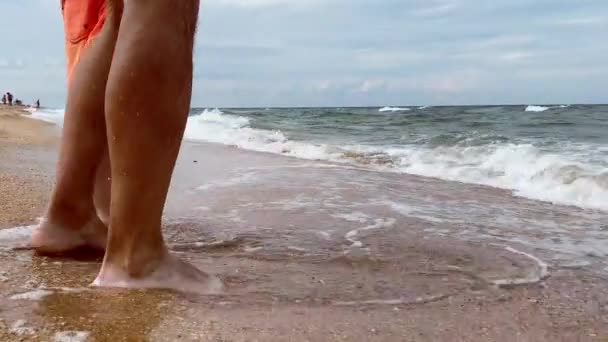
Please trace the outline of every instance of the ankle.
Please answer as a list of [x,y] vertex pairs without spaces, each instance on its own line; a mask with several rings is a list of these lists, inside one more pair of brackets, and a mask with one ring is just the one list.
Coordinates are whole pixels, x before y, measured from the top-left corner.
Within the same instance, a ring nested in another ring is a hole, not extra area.
[[142,278],[154,272],[165,259],[169,257],[169,253],[162,240],[151,242],[147,242],[140,240],[134,240],[124,239],[120,241],[110,238],[104,263],[104,266],[127,275],[133,278]]
[[56,200],[51,203],[45,216],[45,220],[53,224],[60,225],[68,229],[73,229],[77,230],[81,228],[91,221],[95,214],[95,210],[91,203],[74,201]]

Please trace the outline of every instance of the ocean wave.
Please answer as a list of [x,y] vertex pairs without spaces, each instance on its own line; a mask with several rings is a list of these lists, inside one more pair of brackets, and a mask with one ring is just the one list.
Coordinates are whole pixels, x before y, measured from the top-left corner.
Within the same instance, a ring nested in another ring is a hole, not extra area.
[[38,109],[34,108],[27,108],[26,110],[31,113],[30,118],[52,123],[57,125],[61,128],[63,126],[64,114],[64,109],[56,109],[42,108]]
[[392,112],[403,111],[407,111],[411,110],[410,108],[392,107],[384,107],[377,110],[380,112]]
[[525,111],[528,112],[543,112],[551,109],[562,108],[566,108],[570,107],[568,105],[550,106],[542,106],[534,105],[530,105],[526,107]]
[[550,107],[539,106],[535,105],[530,105],[526,107],[525,111],[528,112],[542,112],[550,109]]
[[[505,136],[472,131],[465,134],[448,134],[444,132],[433,135],[402,139],[403,144],[387,146],[376,146],[349,144],[325,144],[290,140],[282,131],[254,128],[250,118],[233,113],[229,115],[215,108],[189,117],[185,133],[185,140],[202,141],[234,146],[243,149],[277,154],[311,160],[322,160],[360,165],[380,171],[399,172],[468,183],[486,185],[511,190],[515,195],[562,204],[608,210],[608,167],[605,162],[606,146],[570,143],[563,140],[551,151],[529,142],[513,140]],[[41,109],[31,110],[33,118],[63,125],[63,110]]]
[[185,138],[230,145],[249,150],[280,154],[305,159],[352,163],[384,171],[400,172],[461,182],[485,185],[511,190],[516,195],[556,203],[608,210],[608,169],[586,163],[588,154],[577,159],[570,156],[592,151],[595,147],[589,146],[577,146],[568,151],[568,146],[562,146],[563,154],[546,152],[532,144],[509,142],[508,138],[498,135],[472,133],[452,136],[444,134],[418,139],[413,144],[396,147],[353,145],[336,146],[295,141],[289,140],[282,132],[252,128],[248,118],[223,113],[217,108],[189,118]]
[[217,143],[238,147],[244,149],[256,151],[280,154],[307,159],[328,159],[338,156],[330,151],[327,145],[298,142],[289,140],[281,131],[272,131],[253,128],[249,127],[250,121],[248,118],[235,115],[225,114],[218,109],[209,110],[205,109],[200,115],[189,116],[185,132],[185,138],[189,140]]
[[414,147],[394,148],[386,151],[392,158],[398,160],[397,168],[402,172],[454,181],[485,185],[511,190],[519,196],[561,204],[608,210],[608,169],[586,163],[564,154],[546,152],[531,144],[494,143],[480,146],[464,146],[460,144],[453,146],[442,146],[434,148],[422,147]]

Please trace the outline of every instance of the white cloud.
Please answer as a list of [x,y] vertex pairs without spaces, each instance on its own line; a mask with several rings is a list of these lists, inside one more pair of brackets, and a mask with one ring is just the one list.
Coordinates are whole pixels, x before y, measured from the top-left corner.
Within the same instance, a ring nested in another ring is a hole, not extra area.
[[384,80],[372,79],[370,80],[365,80],[356,88],[356,92],[365,93],[374,91],[378,90],[382,88],[386,85],[386,81]]
[[509,62],[518,62],[533,57],[534,55],[533,53],[524,51],[514,51],[512,52],[508,52],[501,55],[500,58],[501,60]]
[[382,69],[404,67],[412,63],[419,62],[428,57],[412,48],[413,47],[398,49],[368,49],[362,50],[356,53],[355,58],[357,62],[370,68],[384,68]]
[[553,21],[554,24],[562,26],[584,27],[593,26],[599,26],[608,24],[607,18],[602,16],[589,16],[587,17],[578,17],[564,18],[558,19]]
[[[603,42],[608,31],[606,0],[564,1],[542,0],[203,0],[195,58],[194,105],[244,106],[301,105],[366,105],[392,103],[483,103],[534,102],[540,98],[553,102],[607,102],[604,85],[607,75],[605,59],[608,49]],[[57,0],[0,1],[0,13],[11,13],[0,20],[1,53],[0,60],[0,89],[11,89],[24,98],[40,98],[45,103],[62,107],[65,95],[65,73],[63,27]]]
[[456,93],[464,90],[463,83],[463,79],[458,79],[447,77],[442,77],[426,82],[425,88],[441,93],[445,92],[452,93]]
[[432,6],[415,9],[411,12],[414,16],[423,17],[431,17],[445,15],[457,9],[462,5],[460,1],[450,0],[452,1],[442,1]]
[[333,86],[333,82],[329,80],[324,80],[317,83],[316,84],[315,88],[321,91],[324,91],[329,89]]
[[26,64],[22,58],[9,58],[11,59],[4,58],[0,58],[0,68],[11,69],[20,69],[24,68]]
[[259,8],[277,6],[296,6],[309,5],[321,1],[313,0],[208,0],[202,5],[205,6],[224,5],[245,8]]

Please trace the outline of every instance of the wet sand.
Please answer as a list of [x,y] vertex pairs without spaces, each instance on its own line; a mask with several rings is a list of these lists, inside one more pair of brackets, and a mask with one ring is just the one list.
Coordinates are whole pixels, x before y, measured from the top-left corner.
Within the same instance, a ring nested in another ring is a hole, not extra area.
[[165,214],[165,236],[173,251],[224,280],[228,289],[222,296],[202,297],[155,291],[89,290],[100,261],[57,260],[32,256],[30,252],[10,249],[27,240],[31,227],[13,228],[35,224],[35,218],[43,213],[53,177],[57,136],[57,128],[16,115],[4,115],[0,106],[0,275],[0,340],[47,340],[67,336],[86,337],[91,341],[429,341],[608,341],[608,245],[607,214],[518,198],[503,190],[398,174],[380,173],[336,164],[299,160],[208,144],[183,143]]

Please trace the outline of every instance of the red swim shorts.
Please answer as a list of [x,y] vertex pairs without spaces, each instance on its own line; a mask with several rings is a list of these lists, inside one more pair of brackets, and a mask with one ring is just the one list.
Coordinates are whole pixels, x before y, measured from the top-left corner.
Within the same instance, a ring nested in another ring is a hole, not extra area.
[[67,61],[67,76],[68,86],[71,82],[74,67],[79,61],[83,53],[90,44],[94,38],[98,35],[102,28],[106,18],[105,5],[105,0],[62,0],[61,4],[64,23],[65,39],[65,46]]

